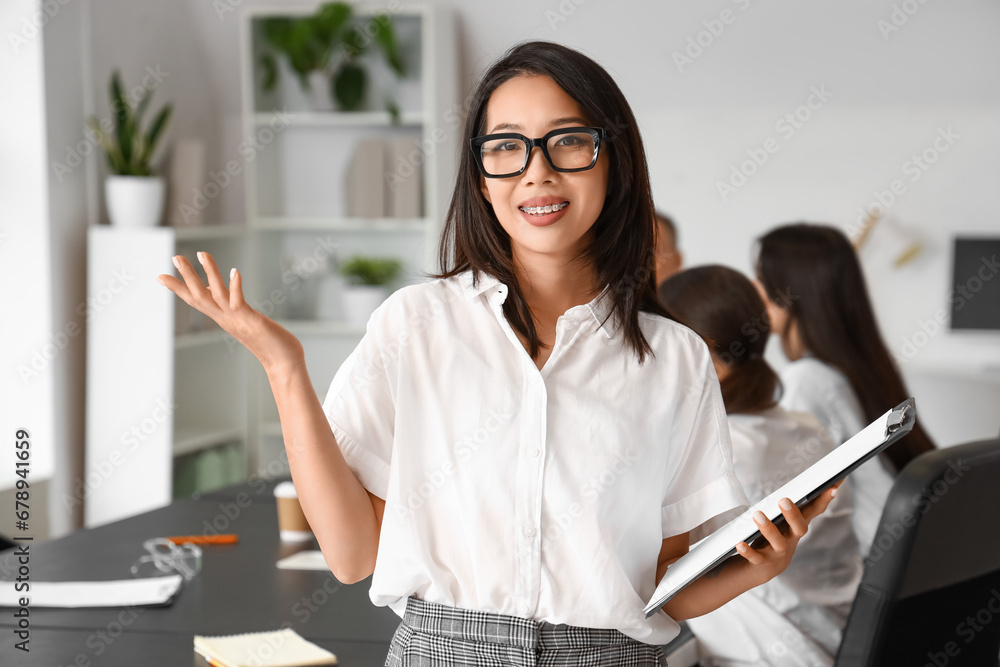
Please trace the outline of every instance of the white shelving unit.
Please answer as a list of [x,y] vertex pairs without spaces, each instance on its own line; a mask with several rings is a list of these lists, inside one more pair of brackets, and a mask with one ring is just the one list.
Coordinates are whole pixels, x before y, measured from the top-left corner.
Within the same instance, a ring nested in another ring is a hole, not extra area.
[[[272,95],[263,95],[256,84],[255,65],[261,52],[260,22],[268,17],[309,15],[314,8],[255,8],[244,13],[242,24],[243,119],[246,136],[260,136],[262,148],[246,165],[247,223],[239,225],[136,229],[93,227],[88,234],[88,297],[96,312],[88,319],[85,519],[88,528],[170,503],[177,478],[190,484],[189,456],[205,456],[211,470],[242,478],[252,473],[280,474],[283,446],[276,407],[261,367],[243,347],[156,282],[157,274],[173,272],[170,256],[183,253],[201,273],[195,252],[210,251],[223,271],[234,265],[243,268],[248,303],[277,320],[302,341],[313,386],[322,400],[335,372],[364,335],[364,326],[314,318],[316,276],[323,272],[323,263],[357,254],[398,257],[405,263],[404,285],[436,270],[437,244],[455,177],[460,112],[453,25],[446,9],[410,6],[391,14],[409,75],[397,83],[372,62],[375,87],[393,88],[401,112],[398,124],[381,107],[355,112],[316,111],[306,106],[293,77],[284,71],[285,84]],[[364,219],[345,215],[345,169],[358,142],[372,138],[401,138],[412,142],[421,184],[422,211],[420,217]],[[356,7],[355,15],[368,18],[381,9]],[[115,276],[135,276],[119,287]],[[272,123],[278,109],[283,115],[280,127]]]
[[172,499],[175,458],[235,443],[246,444],[246,386],[247,352],[232,344],[220,329],[176,332],[181,320],[193,327],[216,326],[208,320],[191,320],[191,309],[155,281],[157,275],[174,272],[170,257],[181,253],[193,260],[196,250],[208,250],[223,263],[243,263],[246,233],[242,226],[177,229],[168,227],[128,228],[93,226],[88,235],[87,400],[86,410],[85,521],[88,528],[168,504]]
[[[258,63],[268,47],[262,33],[263,20],[278,17],[300,17],[311,14],[316,7],[277,7],[248,9],[243,15],[241,44],[244,135],[259,137],[262,148],[246,166],[247,218],[250,245],[247,275],[247,302],[280,322],[303,342],[310,375],[321,401],[336,370],[359,342],[365,328],[344,322],[315,319],[317,279],[338,261],[355,254],[398,257],[404,263],[404,284],[423,280],[422,276],[437,270],[437,245],[455,179],[459,122],[463,115],[459,102],[454,26],[446,9],[423,6],[407,6],[390,13],[407,72],[398,81],[389,71],[379,50],[373,46],[367,64],[372,101],[359,112],[317,111],[298,88],[298,81],[282,62],[277,90],[266,93],[259,86]],[[346,207],[348,165],[360,142],[369,139],[394,139],[414,146],[408,164],[387,164],[384,171],[419,172],[423,214],[416,218],[348,218]],[[254,363],[249,374],[249,455],[250,471],[274,472],[274,461],[284,461],[280,427],[274,401],[262,370]],[[354,14],[365,25],[386,7],[354,5]],[[396,124],[381,103],[381,96],[389,90],[400,111]]]

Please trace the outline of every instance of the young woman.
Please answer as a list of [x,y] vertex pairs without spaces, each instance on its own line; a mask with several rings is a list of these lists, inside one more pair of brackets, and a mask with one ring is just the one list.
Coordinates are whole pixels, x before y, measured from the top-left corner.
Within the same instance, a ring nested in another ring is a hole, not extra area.
[[[694,330],[709,346],[720,383],[732,440],[734,469],[752,504],[761,500],[836,447],[813,415],[787,411],[777,405],[778,376],[763,358],[770,327],[763,302],[751,281],[735,270],[721,266],[705,266],[686,270],[670,278],[659,290],[661,301],[677,320]],[[858,544],[852,528],[850,490],[846,485],[825,513],[813,520],[808,533],[799,543],[794,560],[782,574],[717,609],[687,622],[698,639],[701,667],[730,667],[758,665],[814,667],[833,664],[843,629],[862,573]]]
[[656,300],[651,264],[655,226],[645,158],[634,117],[613,79],[591,59],[562,46],[536,42],[518,46],[487,71],[472,95],[459,174],[442,242],[442,273],[437,280],[398,290],[374,313],[361,343],[336,374],[322,407],[311,387],[300,344],[284,329],[246,306],[234,268],[228,291],[209,255],[200,253],[210,282],[207,289],[184,258],[176,260],[184,280],[161,277],[181,298],[210,315],[261,359],[276,399],[291,470],[307,517],[335,576],[346,583],[372,576],[370,597],[404,616],[391,644],[388,665],[562,664],[663,665],[659,647],[679,631],[675,620],[707,612],[785,569],[809,521],[836,495],[829,492],[801,512],[788,501],[785,532],[761,517],[768,546],[740,546],[745,560],[689,587],[650,620],[642,612],[666,566],[686,552],[689,544],[742,509],[746,499],[732,470],[729,437],[717,381],[705,345],[690,331],[667,318]]
[[[791,362],[782,372],[782,407],[815,414],[839,446],[875,419],[910,396],[877,327],[860,265],[848,238],[833,227],[808,224],[793,224],[778,227],[760,238],[757,260],[757,279],[766,297],[773,330],[780,336],[783,351]],[[855,511],[855,529],[864,555],[869,550],[896,473],[915,457],[935,447],[918,422],[909,435],[851,474]]]

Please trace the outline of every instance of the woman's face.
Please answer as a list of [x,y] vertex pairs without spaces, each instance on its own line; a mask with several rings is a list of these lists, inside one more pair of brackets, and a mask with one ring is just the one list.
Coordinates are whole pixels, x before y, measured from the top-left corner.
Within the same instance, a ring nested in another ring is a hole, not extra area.
[[[481,178],[481,189],[484,196],[492,205],[497,218],[510,238],[514,257],[521,264],[546,257],[569,260],[589,246],[589,232],[604,204],[608,173],[606,147],[602,145],[597,162],[591,170],[563,174],[553,170],[539,148],[534,148],[524,173],[506,178]],[[489,99],[486,116],[486,133],[515,132],[530,138],[539,138],[554,129],[592,125],[576,102],[550,77],[541,75],[525,75],[513,78],[497,88]],[[546,206],[558,208],[550,213],[530,212],[529,208]]]
[[761,281],[758,279],[753,282],[762,300],[764,301],[771,326],[771,332],[779,336],[784,354],[789,360],[794,361],[802,357],[806,351],[801,339],[799,329],[796,322],[786,307],[773,301],[768,295]]

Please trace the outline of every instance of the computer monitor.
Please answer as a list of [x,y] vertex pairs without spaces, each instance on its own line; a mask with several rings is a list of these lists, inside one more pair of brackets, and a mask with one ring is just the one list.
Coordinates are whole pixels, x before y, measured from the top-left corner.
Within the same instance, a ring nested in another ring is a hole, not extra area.
[[950,305],[951,314],[950,325],[952,330],[1000,330],[1000,237],[960,237],[955,239],[953,257],[953,278]]

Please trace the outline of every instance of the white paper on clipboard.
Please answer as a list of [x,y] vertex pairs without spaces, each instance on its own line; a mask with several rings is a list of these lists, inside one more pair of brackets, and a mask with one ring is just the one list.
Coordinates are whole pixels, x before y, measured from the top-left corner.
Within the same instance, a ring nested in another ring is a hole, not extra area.
[[695,545],[689,552],[669,566],[644,611],[648,618],[688,585],[736,553],[735,546],[742,541],[751,542],[760,534],[751,516],[757,511],[763,512],[773,522],[782,514],[777,503],[786,496],[802,507],[862,464],[901,438],[912,429],[916,416],[914,399],[910,398],[877,419],[856,435],[842,444],[787,483],[749,508],[743,513]]

